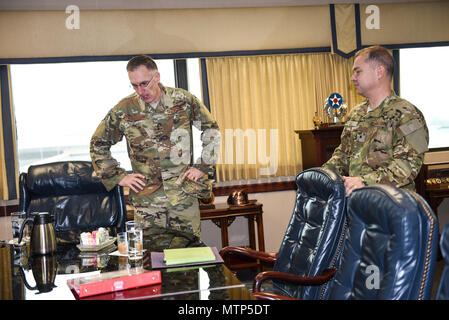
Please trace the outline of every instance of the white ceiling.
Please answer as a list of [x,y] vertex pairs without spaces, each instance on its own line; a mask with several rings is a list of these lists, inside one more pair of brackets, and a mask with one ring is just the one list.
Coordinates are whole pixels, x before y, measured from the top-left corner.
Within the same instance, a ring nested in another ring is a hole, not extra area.
[[63,10],[70,5],[77,5],[80,10],[106,10],[129,9],[171,9],[194,8],[219,8],[242,7],[261,7],[284,6],[313,5],[325,5],[331,3],[370,3],[368,4],[399,2],[428,2],[433,0],[360,0],[356,1],[344,0],[324,1],[326,0],[0,0],[0,10]]

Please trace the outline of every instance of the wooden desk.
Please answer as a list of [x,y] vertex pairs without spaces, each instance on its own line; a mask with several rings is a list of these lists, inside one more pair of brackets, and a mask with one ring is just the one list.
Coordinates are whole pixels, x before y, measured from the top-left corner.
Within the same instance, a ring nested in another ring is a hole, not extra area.
[[[44,255],[29,257],[29,250],[14,250],[11,245],[0,246],[0,299],[16,299],[20,300],[35,299],[38,291],[25,286],[24,279],[36,283],[36,275],[41,282],[45,280],[52,280],[55,285],[50,292],[39,292],[39,300],[53,300],[75,299],[66,282],[68,278],[73,278],[75,273],[85,273],[90,276],[92,271],[105,272],[130,269],[136,266],[141,266],[148,270],[153,270],[150,255],[151,251],[162,251],[160,246],[152,247],[155,243],[144,235],[144,246],[146,250],[144,258],[131,263],[126,257],[111,256],[107,254],[115,249],[114,247],[93,253],[82,252],[73,244],[66,244],[58,243],[58,251],[48,259]],[[162,281],[160,285],[141,287],[104,295],[93,296],[88,299],[111,300],[115,299],[124,300],[160,299],[165,300],[225,300],[230,299],[249,300],[254,298],[243,283],[236,278],[233,273],[224,264],[214,264],[204,268],[200,265],[187,268],[178,268],[160,269]],[[10,217],[0,217],[0,228],[11,228]],[[24,274],[19,273],[19,262],[24,268]],[[208,281],[203,281],[201,276],[205,271]],[[197,246],[200,242],[196,242],[190,245]],[[52,274],[53,280],[47,276]]]
[[[222,247],[229,246],[229,241],[228,228],[237,216],[242,216],[248,219],[248,230],[249,234],[250,248],[259,251],[265,251],[262,209],[262,204],[255,202],[246,206],[228,206],[228,204],[223,203],[215,204],[215,208],[207,209],[200,209],[201,220],[210,220],[221,229]],[[258,266],[256,262],[249,263],[242,260],[240,261],[231,261],[232,269],[238,269]],[[257,231],[257,247],[256,244],[256,229]],[[257,228],[254,223],[255,221],[257,225]]]

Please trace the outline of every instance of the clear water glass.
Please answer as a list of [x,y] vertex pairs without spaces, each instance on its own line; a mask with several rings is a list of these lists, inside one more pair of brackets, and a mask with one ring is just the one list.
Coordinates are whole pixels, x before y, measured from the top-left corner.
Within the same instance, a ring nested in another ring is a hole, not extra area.
[[128,259],[132,260],[143,259],[143,232],[142,228],[133,221],[127,221],[126,224],[126,229],[128,244]]

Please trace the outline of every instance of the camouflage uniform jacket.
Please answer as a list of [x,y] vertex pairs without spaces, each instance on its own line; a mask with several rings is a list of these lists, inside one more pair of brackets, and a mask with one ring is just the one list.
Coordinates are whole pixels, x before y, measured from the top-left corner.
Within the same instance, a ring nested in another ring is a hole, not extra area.
[[421,112],[414,106],[407,101],[399,97],[393,91],[379,106],[368,113],[368,101],[363,102],[351,110],[341,136],[341,143],[335,150],[331,158],[323,166],[336,171],[340,174],[346,176],[360,176],[365,186],[379,183],[393,185],[414,191],[414,180],[418,174],[422,164],[424,152],[428,150],[429,135],[425,120]]
[[[203,104],[193,95],[182,89],[165,87],[159,83],[162,93],[161,98],[156,108],[146,103],[135,93],[124,98],[113,108],[109,111],[96,130],[91,139],[90,153],[96,174],[100,177],[107,190],[110,190],[126,176],[126,172],[111,155],[110,147],[120,141],[125,135],[133,173],[139,173],[145,176],[146,187],[137,194],[130,190],[129,200],[135,206],[147,206],[152,202],[151,195],[162,188],[171,204],[177,204],[183,197],[181,187],[175,183],[178,177],[191,166],[191,153],[193,149],[190,137],[192,136],[192,124],[202,131],[209,129],[218,129],[217,123]],[[192,165],[210,176],[213,174],[213,164],[200,163]]]

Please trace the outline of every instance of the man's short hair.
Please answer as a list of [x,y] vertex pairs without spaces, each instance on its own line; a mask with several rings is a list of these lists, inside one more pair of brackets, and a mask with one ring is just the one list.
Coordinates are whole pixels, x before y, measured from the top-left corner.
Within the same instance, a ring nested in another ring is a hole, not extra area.
[[361,50],[356,53],[355,58],[362,55],[367,54],[366,62],[373,62],[377,63],[381,65],[385,68],[387,74],[391,77],[393,77],[395,66],[394,59],[390,53],[386,48],[379,46],[371,46]]
[[133,71],[138,67],[142,65],[143,65],[150,71],[158,70],[157,66],[153,59],[152,59],[148,56],[144,55],[141,55],[134,57],[128,61],[127,67],[126,67],[128,72],[132,72]]

